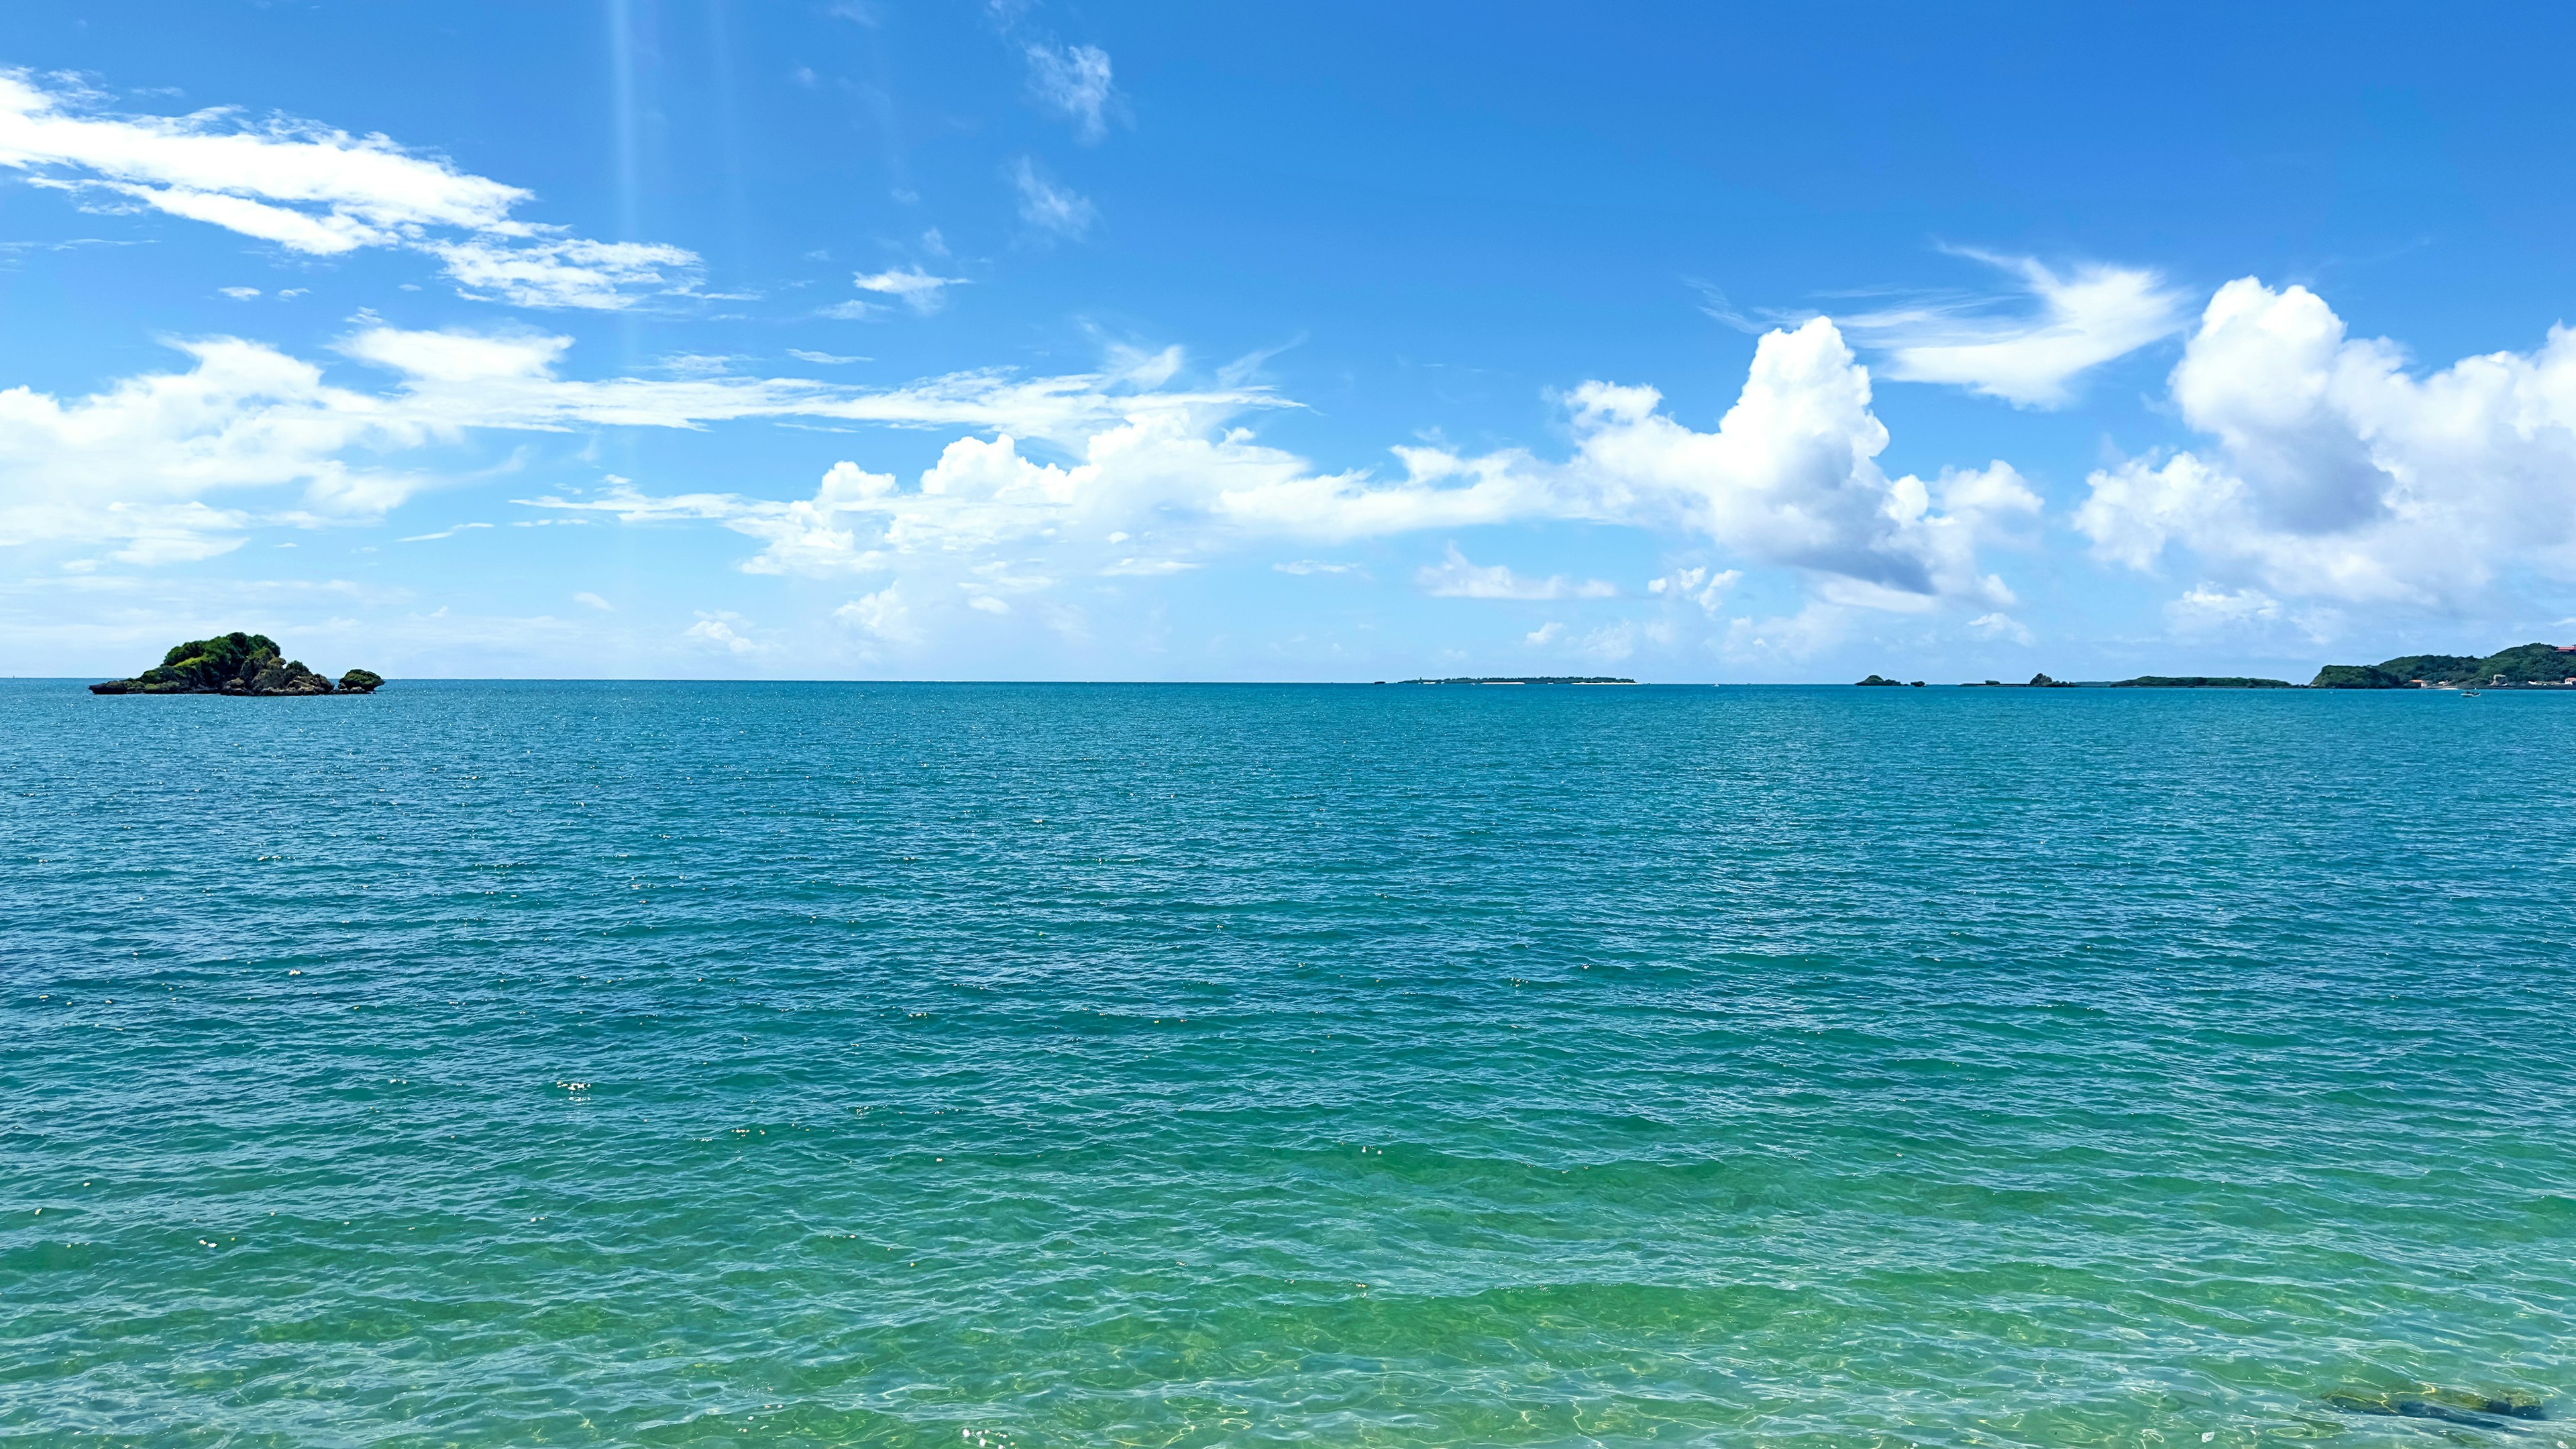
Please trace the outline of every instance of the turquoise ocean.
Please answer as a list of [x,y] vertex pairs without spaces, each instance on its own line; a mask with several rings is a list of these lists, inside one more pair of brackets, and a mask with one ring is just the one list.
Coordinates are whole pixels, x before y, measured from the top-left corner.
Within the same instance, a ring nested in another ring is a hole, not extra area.
[[64,681],[0,687],[0,1445],[2152,1445],[2576,1444],[2576,699],[2532,695],[1797,689],[403,683],[351,699],[95,698]]

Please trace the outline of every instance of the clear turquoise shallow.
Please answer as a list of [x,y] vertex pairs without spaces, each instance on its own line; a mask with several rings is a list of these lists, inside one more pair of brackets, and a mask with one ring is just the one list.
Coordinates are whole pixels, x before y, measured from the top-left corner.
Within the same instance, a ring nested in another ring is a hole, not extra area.
[[189,1445],[880,1444],[2399,1444],[2576,1442],[2576,1409],[2507,1431],[2343,1412],[2332,1394],[2576,1392],[2575,698],[2075,691],[398,683],[370,700],[95,699],[62,682],[0,685],[0,1443]]

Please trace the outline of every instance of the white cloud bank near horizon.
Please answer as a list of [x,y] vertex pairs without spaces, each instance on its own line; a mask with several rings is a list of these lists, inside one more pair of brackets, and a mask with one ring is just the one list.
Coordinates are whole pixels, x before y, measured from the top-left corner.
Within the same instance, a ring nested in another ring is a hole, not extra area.
[[[1417,445],[1394,448],[1401,475],[1320,471],[1304,458],[1260,443],[1238,420],[1250,409],[1284,405],[1264,392],[1105,392],[1100,378],[1084,384],[1100,409],[1036,437],[1069,457],[1058,463],[1023,450],[1032,433],[1005,426],[954,441],[910,483],[846,460],[828,470],[811,497],[785,500],[718,492],[654,495],[622,483],[594,496],[524,499],[532,507],[639,522],[713,521],[764,545],[742,566],[753,573],[894,578],[906,588],[844,617],[875,619],[904,599],[904,630],[916,631],[931,598],[999,599],[980,579],[1004,555],[1044,554],[1046,576],[1153,576],[1267,544],[1335,543],[1506,524],[1573,522],[1629,527],[1712,544],[1754,562],[1796,570],[1821,608],[1922,614],[1956,602],[1987,610],[2013,603],[2012,590],[1976,565],[1979,542],[2015,538],[2041,504],[2009,464],[1889,479],[1874,462],[1888,436],[1870,410],[1868,377],[1827,320],[1762,338],[1739,400],[1712,431],[1697,431],[1665,415],[1654,389],[1587,382],[1567,399],[1574,454],[1554,462],[1517,449],[1472,456]],[[1474,564],[1456,551],[1416,576],[1417,587],[1432,597],[1522,601],[1613,597],[1614,586]]]
[[[1334,543],[1507,524],[1591,522],[1709,543],[1751,562],[1792,569],[1830,607],[1920,613],[1957,601],[1984,610],[2012,603],[2011,590],[1976,564],[1977,545],[2025,526],[2040,502],[2007,464],[1890,479],[1875,464],[1888,436],[1869,408],[1869,378],[1827,320],[1762,338],[1736,405],[1708,432],[1670,418],[1653,388],[1586,382],[1565,400],[1573,454],[1555,462],[1515,448],[1473,456],[1421,445],[1393,448],[1399,472],[1331,471],[1259,441],[1247,422],[1293,403],[1259,387],[1182,388],[1182,353],[1132,354],[1099,373],[1034,378],[987,370],[880,389],[727,374],[586,381],[561,376],[570,339],[528,332],[417,331],[368,324],[336,344],[343,357],[391,376],[373,389],[328,382],[320,365],[238,337],[179,343],[190,368],[129,378],[93,396],[66,400],[16,387],[0,397],[0,542],[98,548],[141,567],[207,557],[238,547],[252,527],[370,524],[439,480],[403,455],[474,433],[616,427],[687,428],[758,419],[816,419],[962,432],[909,482],[845,459],[827,471],[811,497],[777,500],[739,492],[648,493],[620,480],[581,496],[550,494],[523,502],[554,515],[714,522],[762,543],[742,567],[756,573],[889,578],[911,583],[910,619],[952,594],[988,614],[1066,577],[1156,577],[1271,543]],[[1605,598],[1609,584],[1523,577],[1458,557],[1416,581],[1435,598]]]
[[[1179,350],[1125,353],[1098,372],[1032,377],[987,369],[879,389],[714,371],[674,378],[566,378],[572,340],[551,334],[359,327],[336,350],[386,381],[357,387],[273,346],[226,336],[177,343],[187,367],[125,378],[85,398],[0,390],[0,540],[150,568],[238,548],[252,528],[372,525],[441,478],[413,453],[469,435],[802,419],[959,433],[910,478],[838,461],[806,497],[719,490],[657,494],[624,482],[522,500],[553,517],[713,523],[757,542],[744,571],[865,582],[836,617],[883,649],[925,648],[950,610],[1079,627],[1057,595],[1075,579],[1153,579],[1258,550],[1545,523],[1621,526],[1803,580],[1804,608],[1781,618],[1726,618],[1726,649],[1740,655],[1813,653],[1868,616],[1945,616],[1975,639],[2031,641],[2011,588],[1979,561],[1983,548],[2030,546],[2043,503],[2009,463],[1890,478],[1876,463],[1890,439],[1871,407],[1871,379],[1832,321],[1820,318],[1761,337],[1736,401],[1712,429],[1673,418],[1653,388],[1589,381],[1563,395],[1564,457],[1399,445],[1392,471],[1330,470],[1260,440],[1250,424],[1295,402],[1258,386],[1176,386],[1189,366]],[[2491,353],[2420,375],[2388,341],[2353,339],[2319,296],[2243,278],[2211,298],[2170,381],[2178,416],[2210,443],[2095,470],[2068,521],[2107,567],[2184,576],[2166,618],[2179,635],[2269,626],[2310,607],[2462,607],[2517,571],[2576,577],[2576,334],[2560,327],[2533,353]],[[1524,602],[1615,597],[1612,584],[1474,563],[1455,547],[1412,579],[1432,598]],[[1644,597],[1718,620],[1731,570],[1678,572]],[[1638,636],[1539,629],[1530,638],[1609,655]],[[1299,561],[1287,573],[1349,568]]]

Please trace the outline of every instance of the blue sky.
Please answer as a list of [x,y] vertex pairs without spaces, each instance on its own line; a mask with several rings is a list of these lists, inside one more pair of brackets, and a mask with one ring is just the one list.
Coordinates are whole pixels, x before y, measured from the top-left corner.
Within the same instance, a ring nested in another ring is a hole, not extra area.
[[2565,12],[2546,8],[2230,7],[1249,7],[636,0],[527,4],[18,4],[0,22],[0,641],[20,674],[130,673],[179,636],[262,628],[316,667],[457,676],[1332,679],[1537,672],[1745,681],[2310,672],[2319,662],[2576,637],[2576,337],[2558,340],[2572,280]]

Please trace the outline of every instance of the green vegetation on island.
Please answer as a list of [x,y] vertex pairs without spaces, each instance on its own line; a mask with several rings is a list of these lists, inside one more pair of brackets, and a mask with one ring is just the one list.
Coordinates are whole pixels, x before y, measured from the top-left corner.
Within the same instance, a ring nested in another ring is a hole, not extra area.
[[368,669],[351,669],[342,676],[336,689],[330,679],[307,668],[301,661],[284,659],[278,645],[266,636],[238,631],[184,643],[167,650],[162,663],[130,679],[91,684],[93,694],[216,694],[269,697],[372,693],[384,680]]
[[2320,670],[2308,687],[2342,689],[2384,689],[2422,687],[2566,687],[2576,684],[2576,648],[2531,642],[2482,657],[2425,654],[2394,658],[2375,665],[2329,665]]
[[[1857,687],[1909,687],[1903,681],[1883,677],[1874,673],[1857,683]],[[1924,687],[1923,681],[1913,681],[1910,687]]]
[[1632,685],[1638,682],[1630,678],[1607,677],[1534,676],[1530,677],[1489,677],[1419,678],[1399,681],[1404,684],[1431,685]]

